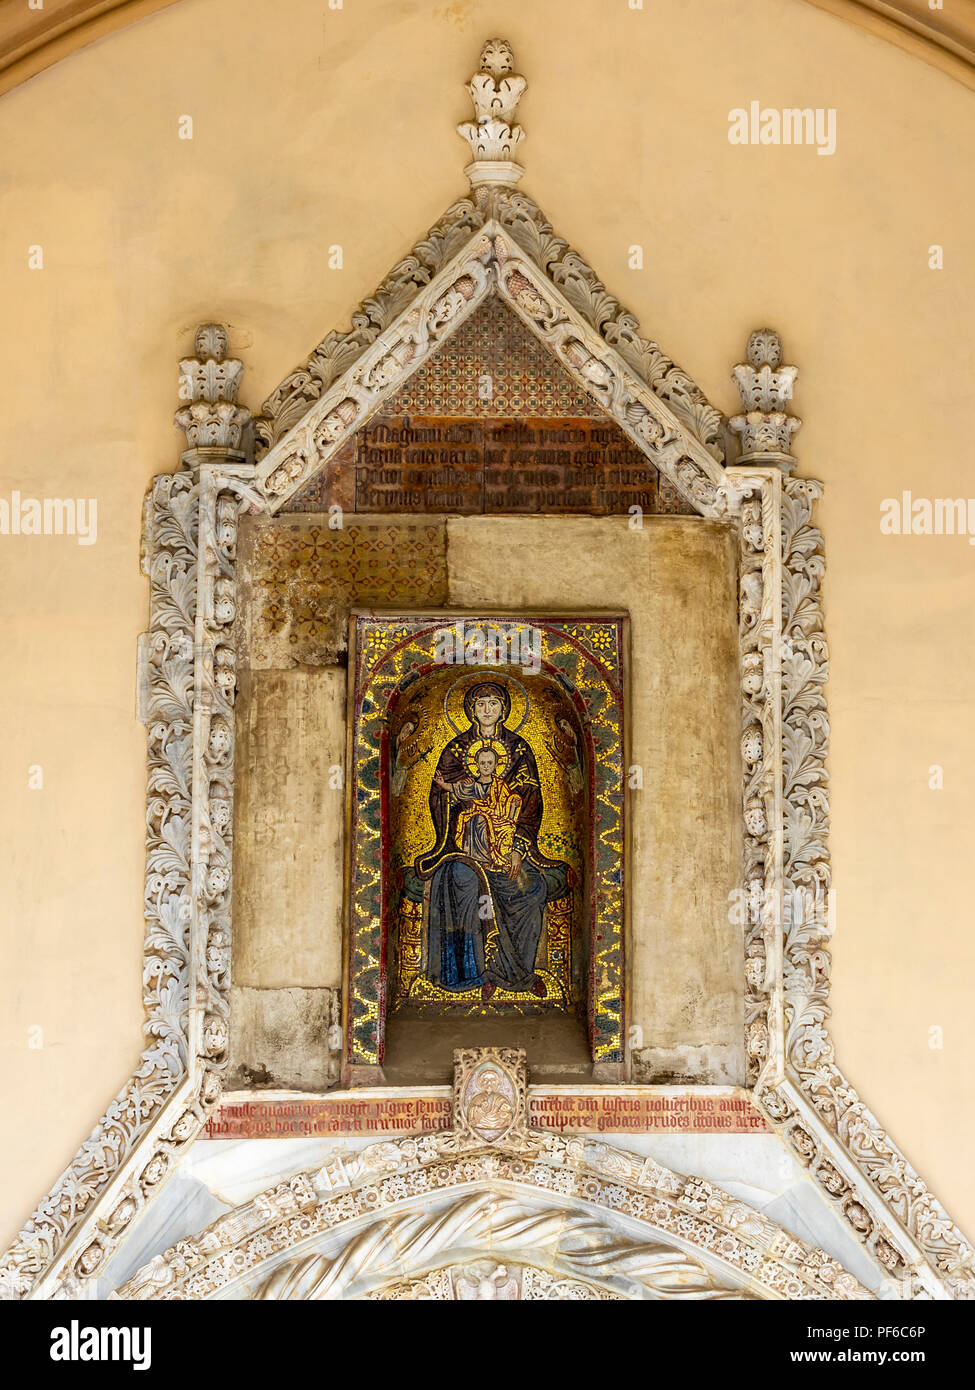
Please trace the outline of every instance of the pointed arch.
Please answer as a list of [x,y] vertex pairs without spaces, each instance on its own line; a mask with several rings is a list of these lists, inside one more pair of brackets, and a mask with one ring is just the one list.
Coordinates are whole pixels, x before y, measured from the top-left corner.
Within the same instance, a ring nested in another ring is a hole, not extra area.
[[266,401],[256,434],[263,453],[257,468],[257,481],[273,514],[328,465],[344,445],[448,338],[490,294],[498,294],[559,364],[702,516],[719,517],[718,490],[723,477],[724,421],[697,386],[656,344],[641,337],[637,320],[608,291],[588,265],[552,228],[532,200],[511,190],[495,190],[488,199],[456,203],[356,311],[349,334],[328,334],[303,367],[286,378]]

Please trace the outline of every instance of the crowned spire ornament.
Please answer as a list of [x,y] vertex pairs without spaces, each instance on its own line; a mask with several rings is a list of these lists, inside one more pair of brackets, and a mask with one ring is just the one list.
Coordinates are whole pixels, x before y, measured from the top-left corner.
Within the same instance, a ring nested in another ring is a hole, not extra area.
[[491,38],[482,47],[479,69],[470,80],[468,87],[475,110],[475,121],[458,124],[458,133],[470,143],[473,161],[465,170],[473,187],[484,185],[515,185],[525,170],[513,159],[525,132],[515,122],[518,103],[527,85],[525,78],[515,72],[513,52],[507,39]]
[[184,403],[173,418],[186,435],[188,447],[182,456],[184,467],[192,468],[205,461],[240,461],[244,458],[240,447],[242,431],[250,418],[250,411],[236,402],[243,372],[243,361],[227,357],[229,342],[226,327],[217,323],[204,323],[198,328],[195,337],[194,356],[183,359],[179,365],[179,400]]
[[749,336],[746,353],[748,361],[737,365],[732,373],[742,400],[743,413],[730,418],[730,429],[740,437],[741,449],[740,464],[763,464],[776,466],[789,475],[797,463],[791,451],[791,438],[801,426],[801,420],[789,411],[798,367],[782,364],[782,347],[778,334],[766,327],[752,332]]

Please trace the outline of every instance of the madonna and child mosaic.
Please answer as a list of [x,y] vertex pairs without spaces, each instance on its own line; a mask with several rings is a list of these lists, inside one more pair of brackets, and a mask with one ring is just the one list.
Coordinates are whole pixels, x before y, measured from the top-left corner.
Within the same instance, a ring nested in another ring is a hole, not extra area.
[[350,1061],[364,1065],[382,1062],[386,1009],[446,1015],[582,1014],[587,1020],[593,1059],[612,1062],[622,1058],[623,764],[622,688],[623,618],[598,616],[554,620],[533,616],[369,613],[351,618],[353,776],[351,788]]

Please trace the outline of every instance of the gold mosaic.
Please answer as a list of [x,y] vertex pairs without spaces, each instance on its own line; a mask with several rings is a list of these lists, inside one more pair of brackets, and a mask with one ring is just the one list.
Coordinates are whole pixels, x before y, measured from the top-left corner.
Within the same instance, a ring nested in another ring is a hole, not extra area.
[[594,1060],[621,1060],[623,1028],[622,620],[564,621],[484,615],[463,618],[464,627],[514,641],[513,626],[531,635],[539,660],[530,668],[460,656],[456,662],[444,658],[443,636],[457,615],[356,615],[354,619],[354,732],[351,810],[350,1030],[353,1061],[369,1065],[382,1061],[386,1006],[491,1014],[585,1009]]

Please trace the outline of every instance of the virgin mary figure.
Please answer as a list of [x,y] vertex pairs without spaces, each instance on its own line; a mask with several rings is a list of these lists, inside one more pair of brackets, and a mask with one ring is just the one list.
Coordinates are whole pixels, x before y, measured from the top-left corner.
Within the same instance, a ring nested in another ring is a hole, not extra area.
[[488,1001],[498,988],[546,997],[546,986],[535,966],[548,890],[546,870],[564,883],[568,867],[543,855],[537,846],[544,804],[535,757],[529,744],[507,726],[512,704],[508,685],[501,679],[472,684],[464,695],[463,708],[470,725],[449,743],[439,758],[430,793],[430,811],[436,835],[435,849],[416,858],[416,876],[430,880],[427,958],[427,978],[447,991],[464,992],[480,986],[482,1000]]

